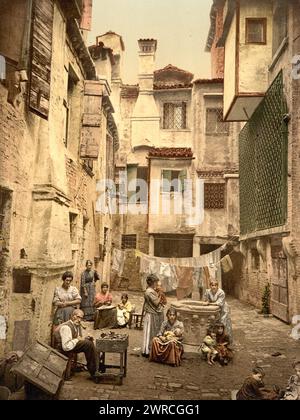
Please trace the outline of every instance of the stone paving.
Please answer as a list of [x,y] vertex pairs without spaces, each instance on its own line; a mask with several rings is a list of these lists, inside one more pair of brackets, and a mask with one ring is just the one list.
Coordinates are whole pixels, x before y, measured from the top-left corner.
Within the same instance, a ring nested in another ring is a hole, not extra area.
[[[112,400],[209,400],[230,399],[232,391],[240,387],[245,377],[249,375],[253,366],[258,365],[263,367],[266,372],[265,385],[275,384],[284,388],[289,377],[293,372],[292,363],[296,358],[300,358],[300,341],[295,341],[289,337],[291,327],[273,317],[266,318],[258,314],[257,310],[251,306],[242,303],[229,297],[228,302],[230,306],[233,326],[235,355],[233,363],[226,367],[222,367],[217,364],[211,367],[196,353],[185,353],[181,367],[174,367],[150,362],[141,356],[142,331],[134,329],[115,330],[113,331],[129,333],[128,366],[127,377],[123,379],[123,385],[117,385],[113,382],[96,384],[88,378],[88,372],[76,373],[70,382],[65,382],[59,399]],[[138,311],[142,309],[143,297],[142,293],[129,293],[130,301],[135,304]],[[101,333],[93,330],[93,324],[89,323],[86,332],[96,337]],[[113,292],[115,302],[119,301],[120,292]]]

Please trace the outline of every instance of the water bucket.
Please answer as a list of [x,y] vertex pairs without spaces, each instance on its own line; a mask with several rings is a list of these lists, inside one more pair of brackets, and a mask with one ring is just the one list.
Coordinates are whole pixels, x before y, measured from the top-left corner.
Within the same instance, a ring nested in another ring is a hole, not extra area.
[[9,398],[11,394],[10,390],[6,387],[0,386],[0,400],[9,400]]

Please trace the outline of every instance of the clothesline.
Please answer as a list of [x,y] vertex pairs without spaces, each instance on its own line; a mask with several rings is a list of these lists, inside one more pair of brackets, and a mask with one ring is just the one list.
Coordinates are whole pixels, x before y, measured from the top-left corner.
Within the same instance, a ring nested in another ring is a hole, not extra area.
[[[141,283],[143,290],[146,286],[146,279],[148,275],[155,274],[161,282],[162,286],[166,292],[176,290],[177,294],[188,295],[192,292],[194,286],[207,288],[212,277],[217,280],[221,287],[221,266],[224,272],[229,272],[233,267],[230,255],[233,251],[221,258],[221,252],[226,249],[229,242],[227,242],[210,253],[202,255],[198,257],[180,258],[165,258],[150,256],[138,250],[134,250],[135,257],[140,259],[140,265]],[[113,254],[113,264],[112,269],[117,272],[119,276],[122,276],[126,259],[126,252],[118,249],[114,249]]]

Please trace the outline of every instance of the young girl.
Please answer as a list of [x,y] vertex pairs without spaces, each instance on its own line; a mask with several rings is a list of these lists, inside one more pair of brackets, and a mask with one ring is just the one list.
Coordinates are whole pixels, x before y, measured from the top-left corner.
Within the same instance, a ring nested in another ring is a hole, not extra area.
[[296,361],[293,365],[294,370],[295,368],[295,375],[291,376],[288,382],[288,385],[286,391],[284,395],[283,400],[300,400],[300,360]]
[[213,330],[214,329],[210,328],[207,330],[207,334],[203,341],[203,342],[199,349],[201,351],[202,355],[206,358],[209,365],[211,366],[216,363],[214,361],[217,355],[218,355],[218,351],[216,349],[216,344],[217,346],[216,339],[216,335]]

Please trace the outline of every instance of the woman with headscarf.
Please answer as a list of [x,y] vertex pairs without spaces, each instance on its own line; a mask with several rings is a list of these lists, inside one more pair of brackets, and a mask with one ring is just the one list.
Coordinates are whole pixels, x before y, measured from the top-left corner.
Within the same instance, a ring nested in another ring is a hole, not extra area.
[[92,270],[93,264],[91,260],[86,260],[86,268],[83,272],[81,276],[81,295],[82,299],[81,304],[81,308],[84,313],[84,319],[87,321],[94,321],[95,309],[94,305],[95,295],[95,285],[96,281],[100,279],[99,275],[96,270]]
[[148,358],[150,354],[150,351],[152,340],[158,333],[164,318],[163,307],[161,300],[161,298],[155,290],[157,286],[158,280],[156,276],[152,274],[147,277],[146,281],[148,286],[145,292],[144,297],[144,304],[143,308],[144,318],[144,326],[143,328],[144,332],[143,339],[142,356]]
[[180,366],[183,352],[183,347],[182,343],[184,330],[183,323],[177,320],[177,313],[174,308],[170,308],[167,312],[167,320],[162,323],[160,330],[157,336],[153,338],[152,343],[150,357],[150,361],[162,363],[174,366]]
[[56,287],[54,292],[53,305],[56,309],[54,316],[53,324],[58,325],[65,322],[69,320],[74,309],[78,309],[81,302],[81,297],[77,288],[71,285],[73,280],[73,276],[72,272],[66,271],[62,276],[63,283],[61,287]]
[[229,307],[225,300],[225,293],[219,286],[217,281],[213,279],[210,282],[210,288],[205,291],[203,299],[203,305],[212,305],[219,306],[220,310],[220,315],[218,321],[224,325],[226,332],[229,337],[231,344],[232,342],[232,326],[230,316],[230,312]]

